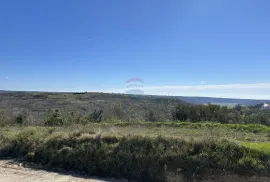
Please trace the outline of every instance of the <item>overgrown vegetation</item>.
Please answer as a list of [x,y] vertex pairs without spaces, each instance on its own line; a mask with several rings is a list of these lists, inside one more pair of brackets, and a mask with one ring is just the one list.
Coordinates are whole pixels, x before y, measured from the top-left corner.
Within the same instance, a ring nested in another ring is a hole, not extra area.
[[238,105],[237,106],[233,108],[229,108],[225,106],[213,105],[214,104],[202,105],[188,105],[178,104],[180,105],[176,106],[172,114],[173,114],[173,118],[176,120],[196,122],[201,121],[211,121],[223,123],[231,123],[254,124],[259,124],[270,125],[270,116],[268,112],[266,111],[262,111],[258,108],[255,109],[251,107],[242,107]]
[[[141,181],[166,181],[166,172],[176,172],[179,168],[187,179],[198,178],[208,174],[213,170],[220,174],[223,171],[233,171],[239,174],[252,175],[268,175],[270,171],[270,153],[265,153],[260,150],[256,150],[252,147],[248,147],[227,140],[213,141],[188,141],[181,139],[166,138],[159,136],[155,137],[127,136],[119,137],[121,136],[104,135],[103,137],[100,133],[92,134],[85,132],[59,133],[46,129],[29,127],[19,131],[17,134],[2,137],[0,141],[0,156],[5,156],[22,157],[26,160],[42,164],[46,166],[63,168],[67,170],[77,170],[86,172],[91,175],[131,179]],[[166,170],[164,167],[166,163]]]
[[248,108],[228,108],[223,106],[213,105],[185,105],[181,104],[176,106],[175,107],[165,111],[167,114],[167,120],[159,120],[164,117],[159,115],[163,113],[154,111],[154,110],[145,108],[144,113],[139,117],[143,116],[141,120],[135,119],[127,119],[130,117],[132,118],[136,118],[138,114],[135,110],[129,111],[131,115],[127,118],[127,115],[120,104],[115,104],[106,112],[102,109],[94,109],[87,112],[66,112],[59,109],[48,109],[44,116],[43,122],[35,123],[34,119],[29,113],[22,109],[11,112],[4,112],[3,109],[0,113],[0,124],[1,126],[18,124],[23,125],[35,125],[58,126],[69,125],[74,124],[82,124],[106,122],[115,120],[120,121],[128,122],[132,123],[140,121],[163,122],[166,124],[174,122],[176,123],[183,122],[199,122],[203,123],[208,122],[212,122],[224,124],[260,124],[268,126],[270,125],[270,114],[266,111],[256,110]]
[[170,98],[158,98],[154,96],[147,96],[139,97],[130,95],[118,94],[94,93],[49,93],[27,92],[10,92],[0,94],[0,111],[6,112],[10,116],[12,111],[16,109],[18,110],[22,110],[26,109],[31,117],[27,123],[35,124],[39,125],[44,124],[44,119],[49,109],[50,110],[58,109],[62,116],[69,117],[70,113],[80,113],[81,116],[88,116],[96,110],[100,112],[102,109],[102,116],[101,121],[114,120],[120,120],[133,122],[146,120],[146,110],[150,110],[154,111],[155,118],[160,121],[171,120],[171,111],[176,105],[184,102],[178,99]]
[[[213,172],[218,173],[230,172],[247,175],[260,175],[267,176],[270,172],[270,119],[270,115],[267,111],[263,111],[258,107],[249,107],[237,106],[233,108],[209,104],[205,105],[193,105],[184,103],[180,100],[157,98],[149,96],[141,97],[114,94],[110,95],[101,93],[91,94],[86,93],[62,94],[41,93],[31,94],[20,93],[12,94],[8,93],[2,97],[2,104],[6,103],[0,110],[0,157],[19,157],[31,162],[39,163],[49,167],[59,167],[69,170],[83,171],[91,175],[132,179],[139,181],[166,181],[167,173],[179,171],[188,179],[203,177]],[[14,103],[7,106],[6,98],[19,100],[15,105],[23,101],[20,107],[14,107]],[[35,101],[42,101],[44,105],[33,107],[32,104],[39,104]]]
[[118,120],[134,122],[139,121],[166,122],[164,121],[181,121],[196,122],[207,121],[223,123],[256,124],[270,125],[270,112],[261,110],[259,105],[257,106],[246,107],[238,105],[236,107],[228,108],[229,107],[210,104],[206,105],[194,105],[185,103],[178,99],[172,98],[166,98],[151,96],[136,96],[120,94],[90,93],[42,93],[20,92],[12,92],[10,93],[4,93],[0,95],[0,111],[5,113],[9,117],[13,117],[13,123],[28,125],[36,124],[40,125],[44,124],[44,120],[48,119],[48,113],[58,108],[62,121],[55,121],[57,122],[51,125],[59,125],[67,123],[67,118],[70,118],[71,113],[76,113],[77,117],[81,116],[80,122],[87,124],[90,122],[105,122],[109,120]]

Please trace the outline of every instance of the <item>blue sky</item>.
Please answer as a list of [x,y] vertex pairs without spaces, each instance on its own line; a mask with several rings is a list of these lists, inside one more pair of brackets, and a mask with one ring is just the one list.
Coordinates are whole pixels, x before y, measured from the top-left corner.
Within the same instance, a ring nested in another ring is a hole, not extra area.
[[132,77],[138,77],[145,80],[145,89],[147,94],[152,94],[233,97],[242,98],[263,98],[270,99],[270,78],[269,74],[270,62],[270,0],[139,0],[48,0],[44,1],[28,0],[1,0],[0,10],[0,89],[17,90],[72,91],[86,91],[123,92],[125,81]]

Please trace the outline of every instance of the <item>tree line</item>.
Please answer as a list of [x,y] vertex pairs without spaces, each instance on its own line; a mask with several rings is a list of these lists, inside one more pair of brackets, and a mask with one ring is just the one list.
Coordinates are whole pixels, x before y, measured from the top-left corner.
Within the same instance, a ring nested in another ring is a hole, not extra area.
[[[141,117],[143,120],[139,119],[139,120],[135,118],[136,112],[139,114],[135,109],[133,112],[127,112],[121,105],[117,104],[110,108],[110,114],[105,115],[103,109],[96,109],[89,111],[85,113],[77,112],[73,112],[67,113],[63,112],[59,109],[49,109],[44,116],[43,120],[43,124],[49,126],[55,126],[68,125],[73,123],[78,124],[84,124],[96,122],[118,121],[129,122],[127,115],[134,114],[129,116],[130,117],[135,119],[131,121],[137,121],[160,122],[173,121],[177,122],[181,121],[196,122],[204,122],[206,121],[217,122],[225,124],[229,123],[252,124],[261,124],[270,126],[270,112],[260,110],[260,107],[245,107],[238,105],[232,108],[229,107],[211,104],[210,103],[206,105],[195,105],[187,104],[169,105],[170,109],[159,109],[157,110],[145,107],[145,115]],[[9,124],[31,125],[36,123],[30,122],[32,116],[27,112],[23,110],[22,112],[17,112],[13,115],[7,114],[9,113],[0,112],[0,126],[11,125]]]
[[259,124],[270,125],[270,113],[266,111],[262,111],[258,108],[249,107],[245,107],[238,105],[232,108],[230,108],[225,106],[215,105],[209,103],[208,105],[180,105],[182,104],[177,105],[172,113],[173,117],[174,120],[185,121],[195,122],[206,121],[210,121],[224,123],[233,123],[254,124]]

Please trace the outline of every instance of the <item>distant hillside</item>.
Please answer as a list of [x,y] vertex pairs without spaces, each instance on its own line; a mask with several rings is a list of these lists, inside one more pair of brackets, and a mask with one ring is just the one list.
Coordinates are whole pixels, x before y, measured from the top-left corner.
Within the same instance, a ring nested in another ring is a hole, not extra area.
[[239,105],[251,106],[260,104],[265,103],[269,103],[270,101],[270,100],[261,100],[245,99],[241,99],[225,98],[221,98],[203,97],[190,97],[178,96],[175,98],[178,98],[183,101],[188,103],[197,104],[205,104],[210,103],[223,105],[227,104],[225,105],[241,104]]
[[121,94],[97,93],[92,92],[84,93],[60,93],[38,92],[2,92],[0,95],[0,110],[12,113],[20,111],[26,112],[38,120],[43,118],[44,115],[48,109],[60,109],[60,111],[65,113],[78,112],[82,114],[91,114],[95,109],[103,111],[104,118],[110,119],[110,118],[127,120],[144,120],[147,113],[151,111],[160,120],[164,121],[171,117],[171,109],[180,104],[187,104],[176,98],[165,98],[154,96],[140,96]]
[[[161,98],[166,100],[167,99],[179,99],[187,103],[194,104],[207,104],[209,103],[221,105],[233,106],[238,104],[248,106],[252,106],[259,105],[265,103],[270,103],[270,100],[261,100],[247,99],[243,99],[225,98],[221,98],[207,97],[179,96],[156,96],[138,95],[134,95],[131,97],[134,97],[139,98],[143,100],[146,98],[154,98],[156,99]],[[0,90],[0,94],[5,93],[18,93],[18,92],[9,91],[5,90]],[[23,91],[19,93],[23,93],[43,93],[41,92],[25,92]],[[53,93],[56,94],[71,94],[73,93],[69,93],[65,92],[67,93]],[[121,94],[106,94],[109,95],[119,95],[119,98]],[[47,93],[48,95],[53,94],[51,93]],[[91,92],[87,93],[90,94],[91,94]]]

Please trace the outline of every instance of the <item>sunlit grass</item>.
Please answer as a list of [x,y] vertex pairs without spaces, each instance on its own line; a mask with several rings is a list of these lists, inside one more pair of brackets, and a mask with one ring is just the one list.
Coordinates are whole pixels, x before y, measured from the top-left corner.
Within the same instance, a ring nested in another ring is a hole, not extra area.
[[214,123],[188,123],[184,122],[174,123],[161,123],[139,122],[135,123],[115,122],[117,123],[111,122],[113,123],[94,123],[86,125],[73,125],[65,127],[49,127],[39,126],[33,127],[29,126],[25,127],[20,127],[16,126],[10,127],[4,127],[0,128],[0,134],[11,137],[23,129],[31,128],[36,130],[38,133],[46,135],[46,134],[61,133],[81,132],[84,133],[100,133],[103,135],[110,135],[125,136],[129,135],[136,136],[145,136],[152,137],[161,136],[169,138],[175,138],[201,140],[220,140],[224,139],[231,140],[243,141],[252,142],[268,142],[270,138],[267,131],[269,127],[258,125],[250,125],[228,124],[223,125]]
[[248,148],[256,150],[268,155],[270,155],[270,142],[241,142],[242,145]]

